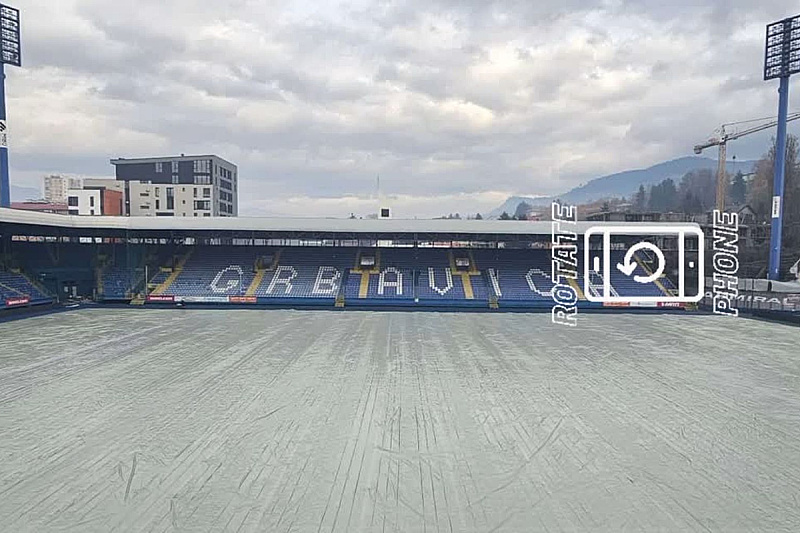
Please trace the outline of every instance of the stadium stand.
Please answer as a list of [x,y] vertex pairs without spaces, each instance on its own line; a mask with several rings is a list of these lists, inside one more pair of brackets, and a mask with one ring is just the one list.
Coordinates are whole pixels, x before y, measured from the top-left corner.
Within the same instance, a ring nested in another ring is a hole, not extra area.
[[512,305],[518,302],[547,302],[552,303],[552,289],[554,285],[551,279],[552,264],[549,251],[535,250],[523,250],[491,251],[481,250],[474,253],[479,265],[483,265],[486,272],[487,284],[500,302],[504,301]]
[[273,264],[264,270],[263,278],[249,295],[266,298],[292,298],[335,299],[339,293],[343,277],[347,269],[353,265],[353,252],[335,248],[317,250],[303,247],[268,250],[267,256],[273,257]]
[[[151,294],[195,301],[219,302],[228,297],[245,297],[264,303],[291,300],[329,303],[339,298],[351,305],[428,305],[485,306],[494,299],[503,307],[548,306],[552,304],[551,258],[549,250],[471,250],[420,248],[394,248],[250,247],[198,247],[179,255],[174,268],[157,271],[148,284],[153,290]],[[656,296],[668,294],[669,286],[665,277],[662,284],[640,285],[615,270],[611,272],[612,296],[619,289],[630,295]],[[125,284],[125,271],[108,269],[104,284],[118,293]],[[599,295],[602,291],[603,279],[593,272],[589,289]],[[650,275],[644,262],[638,264],[634,275]],[[582,296],[583,280],[580,276],[575,285]],[[611,256],[615,262],[622,258],[616,252]]]
[[39,304],[52,302],[53,298],[40,289],[22,274],[11,272],[0,271],[0,308],[5,307],[11,307],[23,304]]
[[[283,247],[214,245],[201,246],[185,245],[140,247],[126,246],[65,245],[56,253],[42,253],[43,247],[25,243],[17,248],[19,255],[31,265],[24,270],[47,287],[47,282],[68,280],[80,291],[95,292],[100,300],[130,301],[146,292],[151,302],[181,300],[200,303],[241,303],[356,306],[413,306],[531,308],[552,306],[551,255],[548,249],[495,249],[350,247],[288,246]],[[620,292],[630,295],[653,296],[669,295],[674,288],[666,276],[649,285],[637,284],[613,268],[611,275],[612,296]],[[4,289],[9,295],[31,294],[31,300],[48,297],[18,280]],[[636,275],[649,275],[652,257],[637,257]],[[589,287],[590,294],[601,294],[603,278],[592,272]],[[583,279],[581,274],[572,284],[583,298]],[[621,261],[622,253],[612,251],[612,262]],[[145,272],[149,267],[150,278],[145,284]],[[582,253],[577,271],[582,274]]]

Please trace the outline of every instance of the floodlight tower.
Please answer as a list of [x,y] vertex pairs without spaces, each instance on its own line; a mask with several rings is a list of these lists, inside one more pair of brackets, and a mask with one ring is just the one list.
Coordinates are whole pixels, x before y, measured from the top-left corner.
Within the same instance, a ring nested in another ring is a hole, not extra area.
[[5,83],[5,64],[21,67],[20,24],[19,10],[0,3],[0,207],[10,207],[10,189],[8,151],[8,127],[6,121]]
[[786,145],[786,129],[788,109],[789,77],[793,74],[800,72],[800,15],[767,24],[764,70],[764,80],[779,79],[779,98],[772,208],[770,248],[768,277],[772,280],[779,280],[780,270],[784,184]]

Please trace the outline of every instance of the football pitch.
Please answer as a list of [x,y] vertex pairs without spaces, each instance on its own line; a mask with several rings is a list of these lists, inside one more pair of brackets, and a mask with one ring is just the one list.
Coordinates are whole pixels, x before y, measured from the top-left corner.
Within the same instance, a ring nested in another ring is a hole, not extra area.
[[552,325],[547,314],[206,310],[90,309],[38,317],[0,325],[0,528],[6,531],[450,532],[473,531],[799,531],[800,519],[800,329],[744,319],[694,315],[580,315],[577,329]]

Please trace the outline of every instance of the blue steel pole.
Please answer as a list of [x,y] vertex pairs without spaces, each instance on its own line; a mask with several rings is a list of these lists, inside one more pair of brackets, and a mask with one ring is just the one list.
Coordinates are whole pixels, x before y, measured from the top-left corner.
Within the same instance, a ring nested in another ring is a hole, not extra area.
[[777,128],[773,194],[769,265],[768,276],[770,280],[779,280],[780,270],[782,233],[784,184],[786,145],[786,138],[788,103],[789,76],[780,77],[779,94],[779,108]]
[[[0,207],[10,207],[10,184],[9,175],[8,148],[4,146],[0,148]],[[6,121],[5,81],[4,64],[0,62],[0,120]]]

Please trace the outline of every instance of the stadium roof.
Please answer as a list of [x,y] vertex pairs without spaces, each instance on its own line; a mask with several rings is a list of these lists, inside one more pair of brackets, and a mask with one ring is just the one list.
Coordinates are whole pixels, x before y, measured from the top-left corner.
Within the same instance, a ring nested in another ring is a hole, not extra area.
[[[468,235],[549,235],[552,231],[551,222],[485,220],[421,219],[392,219],[384,220],[362,219],[298,218],[223,217],[105,217],[74,216],[31,212],[0,208],[0,223],[70,228],[75,229],[107,229],[157,231],[267,231],[271,232],[395,234],[407,233],[412,234],[442,233]],[[579,221],[573,228],[580,233],[597,223]],[[604,225],[615,225],[615,223],[604,223]]]

